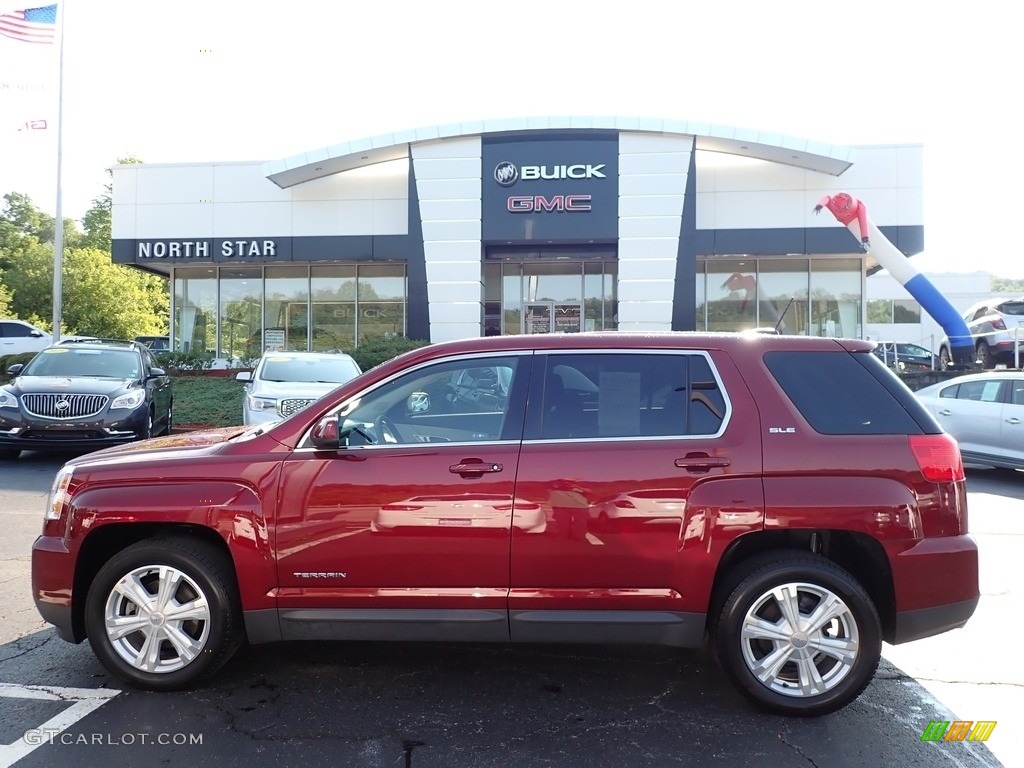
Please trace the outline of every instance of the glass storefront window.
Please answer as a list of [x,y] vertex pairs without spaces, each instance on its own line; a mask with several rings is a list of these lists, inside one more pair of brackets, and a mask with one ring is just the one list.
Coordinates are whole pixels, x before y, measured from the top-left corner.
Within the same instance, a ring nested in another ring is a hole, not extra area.
[[251,341],[254,336],[259,337],[262,327],[262,277],[260,267],[252,268],[224,269],[220,270],[220,341],[217,355],[230,359],[250,357]]
[[758,301],[757,296],[758,290],[756,268],[756,260],[750,257],[742,259],[710,259],[706,262],[707,282],[706,287],[707,331],[736,331],[754,328],[757,324],[756,315]]
[[503,335],[514,335],[523,333],[522,322],[522,282],[521,265],[507,263],[502,265],[503,272],[502,281],[502,316],[503,322],[502,331]]
[[374,337],[391,337],[405,335],[405,300],[406,290],[404,265],[362,265],[358,269],[357,294],[357,335],[360,343]]
[[309,295],[308,270],[305,266],[267,267],[264,272],[265,288],[265,325],[262,340],[258,333],[249,338],[249,357],[256,357],[266,350],[291,350],[304,351],[308,349],[308,299]]
[[312,301],[312,333],[311,346],[313,351],[327,351],[333,349],[351,349],[355,346],[356,332],[356,267],[351,265],[312,266],[310,285]]
[[916,300],[895,300],[893,303],[893,322],[899,324],[919,324],[921,321],[921,306]]
[[862,264],[861,259],[839,258],[817,258],[811,260],[810,291],[810,334],[818,336],[860,338],[862,334],[861,325],[862,287],[863,283]]
[[695,313],[695,331],[707,331],[707,306],[706,271],[704,262],[699,261],[696,266],[696,277],[695,281],[696,285],[695,298],[696,302]]
[[809,264],[807,259],[786,259],[762,259],[757,261],[758,277],[758,287],[757,326],[764,328],[777,328],[782,335],[806,335],[808,331],[808,272]]
[[179,268],[174,270],[174,311],[172,336],[176,341],[176,351],[200,353],[215,352],[216,343],[217,277],[214,268]]

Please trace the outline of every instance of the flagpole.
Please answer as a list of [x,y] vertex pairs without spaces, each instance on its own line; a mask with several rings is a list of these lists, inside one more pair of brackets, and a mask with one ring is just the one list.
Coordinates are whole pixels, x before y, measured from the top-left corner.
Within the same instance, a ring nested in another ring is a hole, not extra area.
[[57,9],[60,19],[59,83],[58,88],[57,145],[57,158],[56,216],[54,245],[53,310],[53,343],[60,341],[61,332],[62,306],[62,273],[64,238],[64,229],[62,209],[62,140],[64,33],[65,0],[58,0]]

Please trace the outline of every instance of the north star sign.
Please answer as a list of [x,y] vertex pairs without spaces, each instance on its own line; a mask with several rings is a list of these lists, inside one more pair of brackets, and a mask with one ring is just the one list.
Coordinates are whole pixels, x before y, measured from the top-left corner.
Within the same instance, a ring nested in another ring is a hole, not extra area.
[[153,240],[137,242],[136,255],[138,260],[159,259],[187,259],[208,260],[214,257],[218,260],[240,258],[277,258],[283,255],[276,240],[267,238],[258,239],[218,239],[214,242],[208,239],[192,240]]

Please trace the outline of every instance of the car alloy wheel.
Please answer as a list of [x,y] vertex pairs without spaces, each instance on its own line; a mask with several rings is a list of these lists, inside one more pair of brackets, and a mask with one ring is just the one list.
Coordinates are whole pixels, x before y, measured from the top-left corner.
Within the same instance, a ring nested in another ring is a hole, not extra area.
[[188,686],[217,669],[233,655],[243,638],[240,602],[227,555],[208,543],[184,538],[168,537],[142,541],[119,552],[102,567],[91,584],[86,601],[85,615],[87,634],[96,655],[111,672],[132,685],[153,690],[171,690]]
[[814,716],[834,711],[854,700],[871,681],[881,653],[881,624],[871,599],[853,576],[828,559],[803,551],[785,550],[757,555],[742,565],[727,583],[735,586],[725,600],[713,631],[716,654],[726,674],[741,692],[767,710],[789,715]]
[[756,599],[745,614],[741,634],[741,651],[748,670],[765,686],[783,695],[809,697],[819,695],[833,688],[847,676],[852,669],[859,650],[859,634],[856,622],[848,606],[833,592],[814,584],[791,582],[773,587]]

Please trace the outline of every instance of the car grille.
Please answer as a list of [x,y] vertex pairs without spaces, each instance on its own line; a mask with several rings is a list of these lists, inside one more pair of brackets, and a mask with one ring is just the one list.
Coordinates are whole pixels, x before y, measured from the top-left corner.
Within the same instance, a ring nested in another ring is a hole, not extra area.
[[55,394],[28,394],[22,395],[21,399],[25,409],[31,415],[49,418],[65,419],[89,417],[99,414],[106,407],[109,397],[101,395],[69,394],[59,393]]
[[285,399],[280,401],[278,409],[281,416],[286,417],[305,407],[314,402],[316,398],[305,398],[303,399]]

